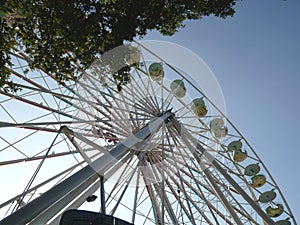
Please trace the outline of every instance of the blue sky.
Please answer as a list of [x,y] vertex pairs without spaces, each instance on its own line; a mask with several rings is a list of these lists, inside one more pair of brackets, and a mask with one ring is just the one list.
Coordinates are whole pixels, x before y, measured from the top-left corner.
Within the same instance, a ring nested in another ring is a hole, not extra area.
[[[300,223],[300,147],[298,143],[300,139],[300,44],[300,0],[245,0],[237,3],[236,12],[234,17],[224,20],[213,17],[204,18],[200,21],[194,21],[186,22],[186,27],[171,37],[164,37],[157,32],[150,32],[144,39],[170,41],[181,45],[193,51],[205,61],[214,73],[223,91],[226,103],[228,116],[250,143],[264,162],[280,187],[291,208],[296,220]],[[29,178],[25,177],[24,182]]]
[[191,50],[200,56],[208,65],[214,73],[220,84],[225,98],[228,116],[247,139],[264,162],[284,194],[298,223],[300,219],[300,147],[298,141],[300,137],[300,26],[300,0],[245,0],[238,2],[236,9],[236,15],[225,20],[213,17],[204,18],[199,21],[186,21],[186,27],[171,37],[164,37],[157,32],[150,32],[145,39],[151,39],[175,42]]

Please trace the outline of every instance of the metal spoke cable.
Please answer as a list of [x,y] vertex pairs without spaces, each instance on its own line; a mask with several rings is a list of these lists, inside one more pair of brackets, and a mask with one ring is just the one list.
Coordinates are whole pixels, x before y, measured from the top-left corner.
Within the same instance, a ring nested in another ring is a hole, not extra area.
[[23,201],[26,194],[26,193],[31,186],[36,177],[42,166],[49,153],[57,138],[59,134],[57,134],[50,146],[48,150],[44,156],[44,157],[38,166],[31,178],[24,190],[22,195],[17,201],[17,203],[13,210],[14,211],[20,208],[22,204],[22,200]]

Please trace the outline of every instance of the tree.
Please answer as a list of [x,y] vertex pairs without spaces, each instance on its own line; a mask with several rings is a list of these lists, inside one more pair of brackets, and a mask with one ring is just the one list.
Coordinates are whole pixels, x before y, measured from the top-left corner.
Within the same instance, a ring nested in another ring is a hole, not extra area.
[[[90,65],[101,54],[121,44],[125,41],[131,41],[136,37],[143,37],[150,30],[157,30],[164,35],[172,35],[180,28],[184,26],[183,21],[188,20],[196,20],[206,16],[212,15],[222,18],[234,15],[234,7],[237,0],[197,0],[193,1],[187,0],[21,0],[0,0],[0,28],[1,32],[0,41],[0,88],[7,90],[15,89],[10,77],[9,68],[12,64],[9,52],[14,48],[22,49],[33,62],[29,65],[32,69],[41,67],[62,80],[75,79],[79,68],[74,66],[75,63],[84,69]],[[121,79],[123,75],[119,75],[116,79]]]

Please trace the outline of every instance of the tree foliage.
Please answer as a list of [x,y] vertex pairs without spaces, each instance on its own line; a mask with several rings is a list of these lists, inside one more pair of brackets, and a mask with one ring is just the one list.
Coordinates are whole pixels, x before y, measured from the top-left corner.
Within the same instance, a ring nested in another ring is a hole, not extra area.
[[209,15],[225,18],[234,14],[234,6],[237,0],[111,0],[4,0],[0,0],[0,28],[1,32],[0,41],[0,88],[13,88],[8,67],[12,66],[10,55],[11,48],[21,48],[31,60],[30,68],[41,67],[61,80],[73,79],[78,69],[74,64],[78,64],[82,68],[86,68],[98,57],[103,53],[121,44],[125,41],[130,41],[137,36],[142,37],[150,30],[157,30],[164,35],[172,35],[182,26],[185,20],[196,20]]

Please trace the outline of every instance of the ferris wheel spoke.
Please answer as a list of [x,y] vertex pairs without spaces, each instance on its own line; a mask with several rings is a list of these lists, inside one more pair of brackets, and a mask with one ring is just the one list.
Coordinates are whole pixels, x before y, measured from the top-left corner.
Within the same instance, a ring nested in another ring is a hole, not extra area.
[[[188,129],[190,133],[197,137],[198,135],[198,137],[206,140],[210,140],[215,143],[218,144],[219,144],[219,141],[216,140],[210,136],[210,130],[207,130],[207,129],[195,126],[187,126],[191,128]],[[181,124],[185,126],[186,123],[183,123]]]
[[[133,99],[124,94],[120,95],[119,94],[119,92],[113,89],[108,87],[107,89],[111,96],[112,100],[116,103],[119,108],[121,103],[126,103],[126,106],[129,106],[133,108],[135,107],[135,102],[134,104]],[[128,95],[130,96],[131,94],[129,91]],[[119,95],[121,97],[118,98],[117,96]],[[114,92],[115,94],[115,95],[113,94]],[[125,90],[124,88],[123,91]],[[121,113],[123,113],[122,111]]]
[[[163,213],[162,212],[165,208],[169,216],[169,217],[173,224],[177,224],[176,219],[175,213],[172,208],[171,204],[168,199],[166,195],[166,193],[161,191],[161,188],[155,180],[159,181],[161,179],[161,175],[157,175],[161,172],[156,172],[155,166],[151,169],[147,167],[146,168],[146,163],[145,166],[145,170],[142,170],[143,177],[145,181],[148,192],[151,192],[152,197],[155,198],[155,204],[154,202],[153,208],[156,207],[156,214],[155,212],[156,217],[155,217],[159,222],[160,225],[163,220],[162,217]],[[158,206],[159,202],[157,202],[157,197],[156,199],[155,196],[159,197],[160,201],[164,201],[164,206],[165,207],[160,210]],[[157,161],[155,161],[155,156],[151,157],[148,158],[151,164],[155,165],[156,162],[157,164]]]
[[[181,180],[185,182],[185,185],[189,186],[193,191],[199,195],[197,196],[201,196],[203,197],[202,195],[197,192],[197,190],[195,190],[195,188],[191,186],[189,182],[187,181],[182,177],[180,177],[179,180]],[[185,171],[182,169],[179,170],[183,172],[186,173],[184,174],[190,177],[191,178],[193,178],[192,175],[193,174],[189,166],[188,167],[186,163],[185,167],[190,169],[190,173]],[[215,195],[215,193],[211,188],[207,188],[209,187],[202,184],[200,185],[204,187],[210,192],[208,193]],[[179,173],[174,171],[173,173],[177,176],[179,176]],[[198,183],[198,182],[195,178],[194,181],[197,185]],[[204,196],[204,201],[207,201],[205,197]],[[227,219],[228,218],[225,218],[225,222]],[[209,184],[208,184],[209,186],[211,185]],[[199,189],[201,189],[200,186]],[[174,166],[176,166],[175,164]],[[172,175],[171,177],[173,177]]]
[[[243,180],[243,173],[238,169],[237,171],[237,168],[241,166],[235,162],[233,164],[232,160],[232,156],[226,154],[226,152],[224,153],[221,151],[216,151],[216,157],[213,159],[216,161],[226,170],[230,173],[235,175],[244,182],[246,182],[247,181]],[[219,159],[221,156],[222,160],[222,161]],[[201,144],[200,141],[199,143]]]
[[[42,74],[42,73],[44,74],[60,86],[68,90],[73,94],[75,94],[74,90],[73,90],[70,88],[74,85],[68,85],[62,81],[58,79],[53,75],[47,72],[44,68],[40,67],[38,67],[39,73]],[[16,52],[11,52],[11,54],[18,58],[22,59],[23,60],[29,64],[34,62],[33,61],[23,53],[20,51],[16,49],[13,50]],[[42,87],[41,85],[38,86]],[[71,79],[73,78],[72,76]]]
[[[235,222],[236,224],[236,219],[233,215],[237,216],[238,213],[243,214],[241,215],[246,216],[239,210],[238,210],[232,202],[232,199],[228,199],[228,196],[224,195],[227,193],[231,193],[223,186],[222,185],[223,189],[220,187],[219,188],[220,182],[213,178],[212,177],[213,176],[207,175],[211,177],[209,178],[207,176],[203,179],[205,179],[207,184],[211,187],[211,191],[216,197],[220,203],[222,203],[224,208],[227,210]],[[219,191],[215,190],[223,190],[224,192],[225,193],[221,192],[221,197]],[[227,223],[228,218],[227,217],[223,217]],[[211,173],[205,173],[208,174],[213,174]],[[232,190],[235,192],[236,192],[235,190],[231,189]],[[231,213],[229,209],[233,210],[231,211]],[[208,170],[207,168],[206,170]],[[224,191],[225,190],[227,191]]]
[[[205,188],[208,192],[206,195],[209,196],[215,195],[214,191],[208,186],[203,183],[202,183],[195,178],[190,175],[193,174],[193,173],[180,169],[180,172],[184,173],[187,176],[191,178],[189,179],[193,179],[194,183],[196,184],[197,188],[191,185],[191,182],[186,180],[187,179],[182,179],[185,185],[205,202],[209,208],[209,210],[213,210],[215,212],[211,214],[214,218],[214,222],[215,220],[216,224],[220,224],[219,223],[217,219],[214,215],[214,213],[218,213],[216,214],[223,219],[223,222],[227,222],[229,224],[233,225],[229,220],[228,222],[228,218],[224,216],[225,215],[212,204],[210,202],[205,195],[202,189]],[[210,221],[211,220],[207,218],[206,221],[213,224],[215,224]],[[178,173],[174,174],[178,177],[179,176]],[[204,211],[203,213],[202,211],[203,216],[205,215]],[[200,186],[201,184],[201,188]]]
[[[120,136],[124,138],[128,136],[127,135],[124,131],[120,130],[116,130],[112,128],[108,128],[108,127],[102,125],[96,124],[97,125],[92,125],[92,127],[89,126],[85,129],[75,128],[81,132],[78,133],[82,133],[83,136],[95,137],[93,138],[97,139],[105,139],[103,140],[108,141],[107,139],[111,140],[112,142],[116,141],[117,143],[118,139],[115,135],[116,135]],[[92,134],[85,133],[87,132],[91,132]],[[83,132],[84,130],[85,132]]]
[[[205,132],[209,132],[211,130],[206,127],[200,127],[198,123],[194,123],[194,124],[189,123],[182,119],[183,118],[187,119],[186,118],[188,117],[182,116],[180,117],[176,117],[181,119],[179,120],[183,122],[181,122],[187,129],[191,130],[195,129],[199,129],[201,133]],[[196,118],[193,116],[191,116],[191,118]]]
[[[197,205],[187,194],[183,194],[185,195],[186,202],[187,202],[189,206],[190,202],[196,210],[200,213],[208,224],[213,225],[213,224],[208,218],[202,210]],[[181,199],[179,195],[180,191],[182,191],[182,187],[181,189],[180,186],[179,186],[177,192],[177,194],[174,188],[170,188],[173,194],[176,195],[176,198]],[[192,222],[195,223],[196,223],[195,218],[194,220],[193,215],[196,213],[191,212],[191,209],[189,209],[190,212],[189,217],[191,217],[190,220],[192,219]],[[171,186],[169,181],[167,181],[169,187]],[[171,178],[173,182],[176,182],[174,178],[173,179]],[[183,205],[182,201],[180,199],[180,204]],[[180,175],[179,178],[180,179],[181,179]],[[180,184],[176,184],[178,185]],[[187,185],[186,187],[188,187]],[[186,209],[185,210],[186,212]]]
[[143,225],[145,225],[147,221],[150,221],[154,223],[157,221],[154,219],[150,218],[150,214],[152,210],[153,212],[153,206],[151,206],[151,207],[148,211],[147,215],[145,216],[143,217],[145,217],[144,220]]
[[[48,150],[46,149],[43,150],[37,153],[31,157],[27,156],[26,154],[25,156],[26,158],[14,160],[4,161],[3,160],[0,164],[9,164],[16,163],[20,162],[31,161],[39,159],[39,157],[44,157],[42,156],[38,156],[41,154],[46,151]],[[50,158],[63,155],[68,154],[68,152],[61,152],[56,154],[54,153],[51,155],[46,156],[49,158]],[[64,139],[63,139],[59,141],[55,144],[52,146],[55,146],[65,141]],[[73,152],[71,149],[69,152]],[[23,155],[25,154],[24,152]],[[24,161],[19,161],[22,160]]]
[[[231,203],[235,211],[248,220],[254,223],[255,224],[257,224],[258,223],[254,221],[247,211],[241,204],[234,196],[233,194],[238,195],[240,194],[235,190],[231,188],[228,188],[228,186],[225,186],[227,185],[220,182],[218,182],[222,179],[219,175],[219,177],[215,177],[215,180],[217,184],[219,184],[222,189],[224,194],[228,193],[227,194],[227,196],[231,198]],[[212,173],[213,176],[218,174],[216,173]]]
[[[244,183],[248,187],[251,192],[253,189],[248,183],[245,179],[243,175],[243,174],[239,168],[241,166],[236,163],[230,167],[218,159],[217,158],[215,159],[224,169],[225,170],[229,171],[227,172],[233,174],[234,174],[236,178],[240,180],[240,182]],[[229,160],[227,161],[230,162],[231,162],[229,157],[227,158],[223,155],[221,156]],[[232,166],[233,168],[234,166],[234,168],[238,170],[235,173],[233,170]],[[253,196],[255,199],[255,195],[252,193],[251,193]],[[234,192],[238,193],[237,191]],[[218,179],[217,177],[216,179]]]
[[[89,85],[78,81],[78,83],[83,89],[86,93],[84,94],[89,95],[89,97],[85,96],[79,93],[77,94],[79,97],[79,102],[80,104],[84,104],[87,103],[88,105],[88,106],[92,107],[93,110],[99,112],[105,117],[108,119],[110,119],[111,111],[109,108],[111,107],[111,105],[109,101],[106,101],[107,105],[101,102],[95,94],[90,91],[90,89],[94,88]],[[87,102],[83,99],[88,99],[91,97],[93,99],[95,100],[93,101]],[[107,113],[102,110],[101,110],[96,106],[100,106],[104,108]],[[96,91],[100,91],[101,90],[95,89]],[[83,105],[82,108],[84,107]]]
[[[115,93],[115,95],[113,95],[110,91],[107,93],[104,92],[98,89],[98,90],[102,95],[102,96],[107,103],[112,107],[111,101],[106,97],[108,97],[113,98],[111,99],[115,101],[117,100],[119,102],[124,102],[122,101],[127,100],[125,101],[127,105],[133,108],[137,107],[136,106],[133,102],[132,104],[132,99],[131,99],[126,96],[122,96],[122,99],[118,98],[115,96],[116,95],[120,94],[115,90],[111,88],[108,87],[107,90],[110,90]],[[143,108],[139,110],[146,110],[147,112],[147,109],[142,107]],[[93,79],[91,78],[89,77],[89,79]]]
[[[154,86],[155,83],[151,80],[150,76],[147,76],[147,80],[148,84],[147,85],[147,89],[145,90],[149,90],[153,93],[149,93],[150,96],[149,97],[152,102],[153,102],[156,107],[156,110],[161,111],[159,110],[164,111],[162,110],[164,109],[160,108],[157,96],[157,92]],[[161,100],[162,102],[162,99]]]
[[30,133],[25,136],[24,136],[21,138],[17,140],[12,143],[9,143],[9,145],[4,147],[1,149],[0,148],[0,152],[1,152],[7,149],[12,146],[14,146],[18,143],[35,134],[37,131],[34,131]]
[[[213,206],[207,198],[206,198],[202,189],[199,185],[199,183],[196,179],[192,172],[190,167],[187,167],[189,171],[189,173],[188,173],[185,171],[184,170],[185,175],[190,175],[187,177],[189,177],[193,180],[196,185],[197,189],[191,185],[192,184],[185,179],[182,180],[186,186],[190,188],[193,192],[203,200],[205,204],[207,204],[209,211],[210,211],[215,223],[218,224],[220,224],[219,223],[214,213],[215,211],[219,216],[223,216],[223,213],[222,213]],[[209,224],[213,224],[207,216],[206,216],[204,211],[200,209],[196,204],[195,206],[204,218]],[[226,220],[226,218],[224,217],[222,218]],[[182,168],[180,171],[183,172]],[[178,174],[177,172],[176,175]],[[211,190],[210,192],[212,192]],[[206,188],[207,190],[207,187]]]
[[[72,92],[72,93],[76,93],[77,98],[72,97],[73,101],[75,100],[81,104],[77,105],[79,104],[75,104],[65,99],[60,99],[72,106],[78,109],[79,109],[80,112],[90,116],[93,118],[102,119],[97,116],[96,116],[83,108],[85,107],[82,107],[83,102],[84,103],[90,106],[95,110],[96,110],[102,114],[109,122],[111,119],[109,115],[105,113],[97,107],[95,106],[98,105],[99,105],[103,107],[107,110],[108,106],[107,106],[101,102],[94,96],[93,97],[93,98],[96,102],[90,100],[86,98],[73,90],[69,88]],[[108,123],[103,120],[103,122],[109,125]],[[76,117],[74,115],[73,117],[76,118]],[[78,119],[80,120],[80,118],[77,118]],[[87,89],[86,91],[88,91]]]
[[[130,118],[127,119],[130,120],[143,120],[147,119],[149,120],[153,118],[153,116],[149,113],[148,112],[147,108],[145,108],[141,105],[140,104],[136,104],[136,109],[135,107],[134,111],[127,108],[125,109],[121,107],[118,107],[114,106],[113,109],[116,110],[123,110],[129,114],[129,116],[133,114],[136,115],[136,119]],[[137,116],[141,116],[143,118],[141,118]],[[119,118],[118,120],[120,120]],[[143,112],[140,112],[141,111]]]
[[[128,103],[128,105],[132,108],[143,111],[143,112],[148,114],[151,115],[155,115],[158,110],[155,106],[153,106],[151,102],[152,96],[147,96],[141,95],[143,96],[137,96],[135,99],[135,94],[133,93],[128,92],[126,96],[124,98],[124,103]],[[126,92],[126,91],[125,87],[122,91]],[[129,99],[127,96],[127,95],[131,96]],[[125,99],[129,101],[128,102],[126,101],[125,100]],[[132,98],[134,99],[131,99]]]
[[[166,109],[170,107],[172,101],[176,98],[174,94],[173,95],[172,91],[165,87],[165,85],[163,83],[164,80],[160,81],[157,81],[157,82],[161,87],[161,99],[163,99],[161,105],[162,105],[162,109]],[[165,98],[163,94],[165,92],[162,90],[167,90],[167,95]]]
[[[153,105],[153,107],[157,110],[159,110],[159,104],[156,97],[153,98],[153,96],[157,96],[157,94],[153,85],[154,84],[151,79],[149,75],[143,70],[140,68],[136,67],[136,73],[137,73],[139,77],[139,81],[141,81],[143,85],[144,90],[146,90],[146,92],[144,96],[149,96],[151,101],[152,101]],[[146,79],[142,78],[139,72],[143,73],[145,75]],[[146,84],[144,83],[147,82]]]
[[[137,70],[136,71],[140,79],[138,80],[141,82],[142,86],[134,79],[133,78],[131,82],[129,82],[129,86],[125,86],[124,89],[125,90],[129,89],[130,90],[126,92],[128,93],[129,91],[130,93],[136,95],[137,93],[137,99],[141,98],[142,97],[147,99],[149,106],[157,111],[159,110],[159,106],[157,101],[155,97],[154,98],[152,97],[156,95],[155,94],[153,87],[151,88],[148,87],[152,84],[149,78],[144,79],[142,78],[141,80],[141,77]],[[149,92],[152,90],[152,93]],[[147,82],[147,84],[144,83]]]
[[153,210],[154,217],[155,221],[156,224],[161,225],[161,221],[159,217],[159,215],[161,215],[160,209],[155,195],[151,184],[147,184],[148,182],[145,177],[145,175],[149,175],[144,173],[146,172],[143,169],[142,171],[142,176],[146,185],[146,189],[150,199]]
[[[234,205],[233,203],[233,207],[235,211],[241,215],[244,219],[245,220],[249,222],[250,221],[254,224],[259,225],[259,223],[257,223],[247,211],[247,209],[245,209],[239,201],[233,196],[232,192],[228,192],[227,190],[227,192],[231,197],[235,203]],[[224,193],[226,189],[224,187]]]
[[138,113],[142,113],[140,112],[138,111],[141,111],[145,114],[151,117],[153,117],[153,115],[156,115],[156,111],[155,111],[148,106],[147,101],[150,101],[146,99],[142,99],[144,100],[140,100],[136,102],[135,101],[134,107],[135,105],[135,109],[136,111],[137,109]]
[[[73,117],[77,116],[77,120],[74,121],[79,121],[89,120],[90,122],[85,123],[88,125],[93,125],[101,123],[102,124],[106,126],[111,127],[111,122],[110,117],[105,114],[102,110],[98,109],[97,112],[99,112],[105,117],[99,117],[99,115],[98,114],[94,112],[94,106],[86,105],[83,104],[85,103],[80,102],[81,107],[77,105],[76,108],[80,109],[80,111],[77,111],[75,115]],[[89,111],[89,113],[85,114],[85,115],[82,119],[82,113],[86,112],[84,111]],[[73,123],[75,124],[77,122]],[[89,118],[86,118],[87,117]]]
[[16,123],[18,122],[15,120],[15,119],[7,109],[5,109],[5,108],[1,103],[3,102],[0,102],[0,105],[3,110],[5,113],[6,114],[8,115],[10,119]]
[[12,74],[20,78],[30,84],[38,88],[34,88],[26,85],[19,84],[15,84],[19,87],[23,89],[34,91],[35,94],[41,96],[44,102],[47,104],[47,102],[43,97],[41,93],[44,93],[49,94],[52,96],[55,103],[58,108],[60,108],[60,106],[56,98],[58,98],[58,100],[62,100],[66,103],[71,103],[65,99],[70,99],[70,96],[65,95],[53,92],[58,89],[53,89],[49,87],[43,75],[41,73],[41,76],[47,86],[47,88],[44,87],[35,82],[31,79],[29,79],[25,76],[18,73],[14,71],[12,71]]
[[224,206],[224,207],[229,213],[235,222],[236,224],[241,225],[243,224],[239,217],[238,216],[231,202],[229,201],[221,190],[219,186],[215,183],[215,181],[211,175],[210,171],[206,168],[205,167],[204,171],[206,178],[208,181],[210,186],[211,186],[215,193],[217,195],[221,202]]
[[135,187],[134,196],[133,206],[132,210],[132,214],[131,223],[133,224],[135,223],[135,219],[137,210],[138,199],[140,184],[139,185],[140,179],[140,168],[137,168],[136,179]]
[[34,122],[16,123],[0,122],[0,127],[16,127],[14,128],[21,127],[28,127],[52,125],[72,124],[81,124],[79,123],[88,124],[92,124],[98,122],[100,122],[105,123],[110,121],[108,120],[98,119],[96,120],[86,120],[66,121],[52,121]]
[[[213,165],[224,178],[235,188],[253,209],[260,215],[262,219],[271,224],[274,224],[274,221],[268,217],[250,196],[236,183],[234,179],[230,177],[222,167],[214,160],[212,163]],[[223,197],[221,198],[225,200],[224,202],[230,211],[230,213],[235,219],[235,220],[238,224],[240,223],[240,219],[236,217],[236,215],[233,210],[229,203]],[[219,189],[215,183],[214,183],[210,173],[206,170],[203,170],[207,173],[206,175],[210,180],[210,184],[213,185],[218,193],[218,195],[223,196],[222,192],[219,191]],[[193,140],[193,138],[183,127],[183,131],[182,129],[176,121],[175,122],[174,120],[176,129],[179,130],[181,129],[181,132],[184,132],[185,138],[188,137],[188,139]],[[200,151],[204,151],[203,147],[197,143],[197,147]],[[198,161],[199,159],[197,155],[196,154],[195,156]],[[187,145],[189,143],[185,141]]]
[[[127,177],[128,179],[128,174],[126,174],[130,169],[131,168],[130,163],[133,159],[132,156],[132,154],[128,154],[129,157],[125,157],[125,160],[122,161],[122,164],[120,163],[113,168],[106,174],[105,173],[105,177],[109,178],[110,176],[114,174],[114,172],[120,169],[120,175],[112,188],[106,199],[106,203],[108,207],[113,201],[113,200],[117,198],[118,193],[123,187],[123,183],[126,182]],[[134,172],[131,171],[129,175],[130,177],[133,176]],[[129,160],[129,161],[127,164],[126,161]],[[124,166],[125,162],[126,163],[125,167]],[[123,167],[124,167],[124,168],[120,168]],[[126,188],[127,190],[127,187]],[[115,192],[117,193],[114,193]]]
[[[118,120],[120,118],[126,118],[125,113],[123,110],[115,110],[116,112],[116,114],[112,113],[112,115],[113,119],[117,119]],[[130,127],[130,124],[128,120],[125,120],[121,121],[119,125],[122,129],[122,131],[123,129],[125,134],[126,132],[128,127]],[[127,109],[128,108],[128,104],[126,107],[121,107],[121,103],[122,104],[124,99],[118,100],[114,97],[112,99],[115,103],[117,108]],[[120,111],[121,113],[118,112]]]
[[[220,141],[215,139],[216,138],[212,138],[210,135],[210,131],[205,130],[195,131],[191,129],[191,130],[188,131],[195,136],[199,136],[199,138],[206,140],[204,141],[209,141],[214,144],[219,145],[220,145]],[[210,147],[204,142],[199,140],[200,143],[206,147]],[[209,133],[209,134],[206,135],[206,136],[202,133]],[[183,125],[185,124],[183,123],[182,123]]]
[[[40,84],[34,81],[34,79],[30,79],[24,74],[24,70],[22,75],[21,73],[20,73],[8,68],[10,72],[12,75],[17,77],[28,84],[33,85],[31,86],[30,86],[22,84],[17,83],[18,86],[22,88],[25,88],[31,90],[36,90],[43,91],[49,93],[50,93],[52,88],[51,89],[48,85],[48,88],[46,88]],[[40,77],[44,77],[43,76],[40,72]]]
[[[39,160],[43,158],[45,156],[35,156],[33,157],[28,157],[14,160],[2,161],[0,162],[0,166],[12,164],[19,163],[23,163],[23,162]],[[66,151],[68,152],[63,152],[52,154],[47,156],[46,158],[53,158],[63,156],[79,153],[76,151]]]
[[[189,187],[189,182],[188,182],[181,176],[179,171],[177,161],[178,163],[178,159],[175,160],[175,155],[173,150],[171,149],[172,156],[174,160],[171,160],[167,162],[172,164],[176,169],[175,175],[178,177],[181,182],[181,186],[184,187],[183,181],[184,183],[185,181],[188,185],[186,186]],[[202,210],[192,201],[191,202],[193,205],[204,218],[209,224],[213,224],[208,218]],[[184,166],[189,169],[191,176],[193,176],[193,174],[191,170],[186,161],[186,156],[183,156],[181,151],[179,151],[179,152],[182,157],[184,161]],[[174,180],[174,176],[167,171],[168,175],[173,181],[173,182],[177,182]],[[186,194],[186,191],[184,191],[185,194],[186,195],[184,196],[190,200],[192,199]],[[172,162],[176,162],[176,164],[174,163]],[[193,215],[193,213],[190,214]],[[193,220],[194,222],[196,221],[194,220]],[[198,186],[197,182],[196,183]],[[199,186],[198,187],[200,190]],[[178,141],[177,139],[176,141]],[[177,186],[179,186],[178,184]]]
[[31,105],[45,110],[50,111],[54,113],[56,113],[60,115],[65,116],[69,118],[73,118],[73,116],[69,114],[63,112],[59,110],[46,106],[40,104],[35,102],[18,96],[8,93],[5,92],[0,90],[0,94],[5,95],[12,98],[20,101]]
[[[59,173],[44,181],[26,191],[25,194],[28,194],[34,192],[40,188],[47,185],[51,182],[52,182],[60,177],[61,177],[68,174],[72,171],[76,169],[79,166],[85,163],[85,161],[83,161],[70,167]],[[9,200],[8,200],[0,205],[0,209],[3,208],[9,204],[13,203],[23,195],[25,193],[22,193],[20,194]]]
[[[173,224],[175,223],[176,225],[177,218],[176,220],[176,215],[170,202],[166,192],[162,189],[162,185],[165,180],[161,180],[164,169],[160,168],[158,167],[160,166],[156,166],[152,167],[152,170],[149,170],[150,177],[154,180],[156,180],[159,182],[154,182],[153,185],[156,192],[161,202],[163,201],[161,212],[162,212],[160,216],[162,222],[164,221],[163,217],[164,213],[163,214],[164,210],[166,210]],[[154,165],[160,161],[162,159],[159,159],[154,156],[152,157],[150,157],[150,162]]]
[[[190,214],[189,210],[188,210],[184,204],[183,200],[182,199],[170,183],[167,179],[166,182],[166,183],[168,187],[173,195],[177,200],[179,202],[176,204],[179,204],[180,208],[181,213],[184,213],[181,210],[183,210],[185,214],[184,217],[188,217],[184,219],[187,219],[194,224],[195,224],[195,219],[193,218],[193,214]],[[180,217],[178,214],[177,216],[178,220]],[[185,222],[186,221],[182,221],[184,225]],[[178,183],[176,187],[179,188],[178,185]],[[177,191],[178,192],[179,189]],[[182,220],[183,218],[182,216]],[[173,181],[174,183],[174,180]]]
[[112,217],[115,213],[118,207],[118,206],[122,200],[126,191],[127,191],[128,186],[129,188],[129,183],[130,183],[136,171],[137,167],[131,172],[131,174],[127,180],[126,181],[125,188],[124,186],[122,187],[123,189],[122,193],[118,196],[118,198],[117,202],[111,211],[110,215],[112,215]]
[[[187,150],[182,146],[184,145],[180,143],[178,139],[174,137],[174,133],[173,136],[177,143],[177,147],[178,146],[183,150],[178,152],[180,153],[182,160],[183,158],[183,162],[177,160],[176,158],[176,162],[179,162],[182,166],[187,168],[189,169],[189,173],[185,171],[180,169],[180,171],[182,171],[188,176],[191,178],[193,177],[188,174],[193,172],[193,171],[199,174],[203,173],[203,166],[211,166],[211,164],[205,160],[200,162],[200,164],[198,164],[195,162],[196,160],[191,161],[192,165],[193,166],[189,166],[188,162],[185,160],[190,158],[188,156],[188,158],[184,156],[182,152],[184,152],[185,155],[188,155]],[[206,186],[201,185],[204,187],[210,192],[213,193],[212,189],[211,189]],[[172,163],[172,161],[169,161],[169,163]],[[176,164],[173,164],[173,166],[176,166]],[[195,182],[197,183],[196,179]],[[175,158],[174,161],[175,163]]]
[[[7,144],[8,144],[6,148],[12,147],[14,149],[22,155],[26,157],[27,158],[29,158],[26,154],[19,149],[13,144],[9,143],[8,141],[1,137],[0,138],[2,140]],[[0,152],[5,150],[6,149],[1,149]]]
[[[187,209],[185,206],[185,210],[187,214],[187,216],[192,223],[195,224],[196,224],[196,223],[193,212],[192,211],[191,206],[189,200],[190,200],[187,195],[185,188],[182,184],[183,183],[177,183],[176,186],[179,189],[177,190],[181,190],[184,194],[185,200],[187,207]],[[159,168],[158,166],[158,170],[162,170],[160,172],[161,174],[164,170],[164,168]],[[172,193],[174,193],[174,189],[170,191],[172,191]],[[169,184],[168,186],[170,188],[171,188]],[[162,163],[164,164],[163,161]],[[180,182],[182,181],[181,179]],[[167,197],[166,199],[168,199]],[[173,181],[174,183],[174,180]],[[170,206],[170,203],[169,204]],[[173,213],[174,215],[174,212]]]
[[22,125],[24,126],[9,126],[12,127],[26,129],[30,130],[41,131],[49,132],[53,133],[57,133],[60,131],[57,129],[43,127],[31,126]]
[[[146,215],[140,211],[136,208],[136,209],[133,213],[134,216],[138,216],[145,217],[145,220],[148,220],[149,213]],[[126,203],[122,203],[122,202],[121,200],[119,204],[123,206],[121,207],[124,207],[129,210],[131,210]],[[119,200],[118,199],[117,196],[112,196],[111,198],[115,201]]]
[[[211,205],[204,195],[202,191],[202,193],[200,192],[202,188],[199,185],[198,181],[194,176],[192,170],[193,166],[192,168],[185,163],[185,168],[188,168],[189,172],[187,172],[182,169],[177,169],[175,176],[177,176],[182,183],[181,185],[183,186],[185,185],[205,202],[208,206]],[[204,211],[199,208],[197,204],[194,203],[191,198],[188,195],[185,197],[189,198],[189,199],[193,205],[197,210],[203,217],[208,224],[213,224],[210,220],[205,214]],[[180,175],[180,172],[184,172],[185,176],[189,177],[193,180],[197,187],[197,189],[196,189],[192,186],[190,182],[187,181],[184,177]],[[215,216],[213,216],[215,222],[218,224],[218,222]],[[218,210],[214,210],[219,214],[221,214]],[[169,174],[172,180],[173,175]],[[210,207],[208,208],[211,210],[212,210]],[[172,166],[177,166],[175,165],[174,165]],[[214,213],[211,214],[214,215]]]
[[[153,209],[152,204],[150,207],[148,206],[149,209],[147,213],[146,214],[142,213],[138,210],[138,206],[139,207],[147,201],[148,197],[146,195],[142,200],[143,195],[145,195],[146,190],[146,186],[145,186],[140,194],[140,197],[138,198],[136,207],[133,208],[133,218],[136,220],[137,217],[142,217],[144,222],[142,223],[144,224],[148,221],[154,222],[154,219],[150,218],[150,213]],[[141,188],[140,186],[136,186],[137,189]],[[132,220],[133,225],[135,221]]]

